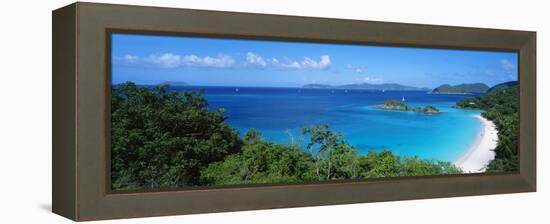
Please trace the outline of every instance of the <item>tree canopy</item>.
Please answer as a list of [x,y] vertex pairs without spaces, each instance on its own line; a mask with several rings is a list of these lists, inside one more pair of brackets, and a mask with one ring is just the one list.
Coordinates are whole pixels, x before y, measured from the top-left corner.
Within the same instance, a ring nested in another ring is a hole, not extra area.
[[499,88],[495,88],[485,95],[467,99],[457,103],[457,107],[462,108],[480,109],[484,110],[481,115],[494,122],[498,130],[498,143],[495,149],[495,159],[487,166],[487,171],[492,172],[504,172],[517,171],[519,162],[518,159],[518,127],[519,123],[518,114],[518,91],[516,86],[499,85]]
[[303,133],[309,136],[309,143],[306,147],[307,151],[295,145],[276,144],[263,141],[246,141],[241,153],[229,156],[224,161],[212,163],[202,174],[203,182],[210,185],[245,184],[260,183],[286,183],[353,179],[435,175],[463,173],[461,169],[449,162],[422,159],[415,157],[400,157],[387,150],[379,152],[371,151],[365,156],[360,155],[356,149],[343,140],[343,134],[331,132],[326,124],[302,128]]
[[178,93],[174,91],[169,91],[167,86],[159,86],[152,88],[139,87],[132,83],[126,83],[112,87],[111,118],[112,122],[111,151],[112,186],[117,189],[129,189],[191,186],[200,184],[200,171],[212,162],[221,161],[227,155],[236,153],[240,151],[242,143],[236,131],[227,124],[221,110],[215,111],[207,111],[207,101],[201,96],[201,92],[190,92]]

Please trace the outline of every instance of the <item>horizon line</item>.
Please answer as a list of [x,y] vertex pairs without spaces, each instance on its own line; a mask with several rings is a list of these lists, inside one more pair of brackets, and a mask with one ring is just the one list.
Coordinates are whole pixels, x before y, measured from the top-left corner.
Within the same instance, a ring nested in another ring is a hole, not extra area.
[[136,85],[147,86],[152,86],[161,85],[167,83],[178,83],[187,83],[184,85],[170,85],[172,86],[186,86],[209,87],[253,87],[276,88],[302,88],[307,85],[324,85],[334,87],[340,87],[346,85],[366,84],[373,85],[389,85],[394,84],[409,87],[421,89],[428,89],[432,90],[438,87],[444,85],[449,85],[454,86],[466,84],[477,84],[482,83],[490,88],[494,86],[509,82],[519,81],[517,80],[512,80],[496,84],[492,86],[482,82],[463,83],[457,84],[450,84],[448,83],[440,84],[436,87],[432,88],[428,87],[420,87],[408,85],[397,83],[378,83],[360,82],[334,85],[332,84],[314,83],[310,83],[297,86],[274,86],[252,85],[224,85],[210,84],[204,85],[190,84],[184,81],[165,81],[157,83],[151,84],[153,83],[138,83],[128,80],[127,81],[116,83],[111,83],[112,86],[117,85],[123,84],[127,82],[131,82]]

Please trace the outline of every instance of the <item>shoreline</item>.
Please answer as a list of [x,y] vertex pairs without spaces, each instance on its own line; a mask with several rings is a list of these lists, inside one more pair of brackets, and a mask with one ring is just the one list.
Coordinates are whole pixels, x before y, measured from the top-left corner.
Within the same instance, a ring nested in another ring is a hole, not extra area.
[[493,160],[495,156],[494,149],[496,148],[498,139],[498,132],[494,123],[488,120],[480,115],[474,115],[474,117],[480,121],[481,123],[480,131],[474,143],[470,147],[467,152],[462,155],[459,159],[454,162],[454,164],[462,169],[466,173],[477,173],[484,172],[488,163]]

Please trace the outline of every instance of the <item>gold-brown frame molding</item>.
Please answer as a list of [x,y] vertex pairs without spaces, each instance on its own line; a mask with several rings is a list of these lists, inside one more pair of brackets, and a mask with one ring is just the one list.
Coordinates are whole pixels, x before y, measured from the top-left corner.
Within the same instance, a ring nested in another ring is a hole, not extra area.
[[[76,221],[215,212],[339,204],[510,193],[536,191],[536,32],[364,21],[195,10],[88,3],[78,2],[53,11],[53,118],[53,167],[52,194],[53,212]],[[390,178],[368,180],[324,182],[297,184],[230,186],[214,188],[195,188],[145,192],[111,192],[108,175],[109,166],[110,82],[110,58],[109,37],[112,32],[170,35],[189,35],[277,40],[440,48],[507,51],[517,52],[519,56],[520,119],[519,136],[520,171],[515,173],[477,174],[445,176]]]

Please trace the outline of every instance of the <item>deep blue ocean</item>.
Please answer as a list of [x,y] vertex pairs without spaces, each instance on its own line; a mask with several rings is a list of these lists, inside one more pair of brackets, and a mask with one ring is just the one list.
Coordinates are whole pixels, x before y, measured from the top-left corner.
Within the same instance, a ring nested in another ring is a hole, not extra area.
[[[440,95],[414,91],[377,91],[363,90],[284,88],[244,87],[201,87],[188,86],[172,88],[179,91],[205,89],[204,95],[208,100],[210,109],[224,108],[228,123],[239,131],[242,136],[250,127],[262,132],[265,140],[281,143],[307,144],[307,138],[300,133],[300,127],[318,124],[328,124],[333,131],[344,133],[344,139],[359,149],[360,153],[366,154],[370,150],[378,151],[388,149],[399,155],[412,156],[416,155],[422,158],[454,161],[466,152],[479,133],[480,122],[472,116],[481,112],[474,110],[463,110],[452,108],[455,103],[463,99],[473,97],[472,95]],[[374,106],[390,99],[400,100],[404,98],[408,106],[420,106],[433,105],[440,109],[441,114],[429,115],[412,112],[378,110]]]

